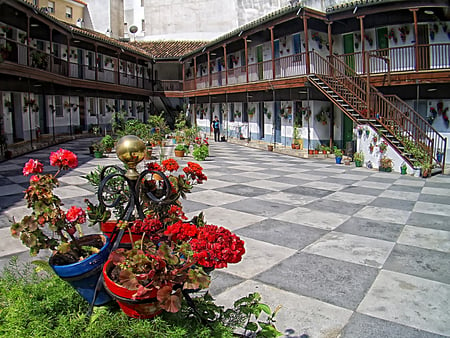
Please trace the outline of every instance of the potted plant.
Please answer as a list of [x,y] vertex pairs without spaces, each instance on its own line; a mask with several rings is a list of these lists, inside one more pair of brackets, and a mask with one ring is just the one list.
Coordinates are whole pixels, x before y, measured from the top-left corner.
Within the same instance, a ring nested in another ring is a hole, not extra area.
[[100,142],[96,142],[92,144],[93,154],[95,158],[102,158],[104,153],[105,148],[101,141]]
[[379,149],[380,153],[385,153],[387,149],[388,145],[386,141],[382,141],[379,145]]
[[358,167],[362,167],[362,164],[364,160],[364,153],[362,152],[355,152],[354,155],[355,166]]
[[208,138],[203,139],[199,137],[196,137],[193,146],[193,150],[192,154],[195,160],[200,161],[202,161],[206,159],[209,155],[209,147]]
[[336,164],[341,164],[343,154],[342,150],[337,148],[338,147],[334,147],[334,151],[335,159]]
[[319,154],[319,152],[321,148],[321,144],[319,143],[318,143],[315,145],[314,154]]
[[321,144],[320,149],[322,152],[322,154],[326,154],[330,151],[330,147],[323,145],[322,146]]
[[115,140],[114,139],[111,135],[106,135],[102,138],[101,143],[106,151],[107,152],[111,152],[114,147]]
[[[188,222],[179,199],[192,190],[194,184],[200,184],[207,179],[198,163],[189,162],[182,170],[183,174],[175,175],[180,168],[175,159],[166,159],[159,164],[155,162],[147,163],[147,171],[152,174],[139,180],[145,217],[131,222],[116,221],[115,227],[126,228],[129,243],[133,243],[132,248],[121,248],[111,253],[110,258],[103,268],[103,275],[107,289],[117,301],[124,313],[131,317],[140,318],[152,318],[163,310],[170,312],[180,311],[182,296],[192,291],[208,287],[210,280],[207,270],[226,267],[230,263],[238,263],[245,251],[243,241],[228,230],[205,222],[201,213]],[[166,183],[171,185],[163,204],[148,197],[150,193],[159,199]],[[108,230],[108,236],[114,230],[114,226]]]
[[405,162],[403,162],[400,167],[401,175],[406,175],[407,173],[407,166]]
[[383,156],[380,160],[379,172],[380,171],[391,172],[392,170],[393,162],[392,164],[392,159],[386,156]]
[[431,176],[431,172],[433,167],[432,163],[428,162],[423,163],[421,167],[421,174],[423,178],[426,178]]
[[[29,186],[25,192],[25,197],[28,206],[31,210],[30,214],[24,216],[21,221],[11,224],[11,232],[12,236],[21,240],[24,245],[30,249],[30,255],[34,256],[44,249],[49,249],[53,251],[49,263],[58,276],[70,283],[88,302],[92,302],[96,282],[101,272],[101,266],[106,260],[109,254],[108,238],[103,235],[94,235],[82,236],[78,230],[81,224],[85,223],[86,217],[85,211],[80,207],[73,206],[64,211],[60,198],[53,193],[58,184],[57,176],[61,171],[76,168],[78,164],[78,157],[73,153],[64,149],[60,149],[56,152],[52,152],[50,156],[50,165],[59,168],[55,174],[42,174],[44,165],[37,160],[30,159],[23,168],[23,174],[27,176],[31,175]],[[110,297],[102,290],[96,300],[95,305],[100,305],[110,301]]]
[[177,144],[177,145],[174,150],[176,158],[177,157],[184,157],[185,155],[188,151],[189,147],[187,145],[181,144]]

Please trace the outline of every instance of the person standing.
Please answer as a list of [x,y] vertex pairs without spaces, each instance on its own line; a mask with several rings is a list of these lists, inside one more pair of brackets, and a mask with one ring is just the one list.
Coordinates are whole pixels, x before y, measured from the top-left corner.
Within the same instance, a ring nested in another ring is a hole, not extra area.
[[214,132],[214,136],[215,142],[219,142],[220,140],[220,122],[217,115],[215,117],[212,123],[211,124],[212,129],[213,127]]

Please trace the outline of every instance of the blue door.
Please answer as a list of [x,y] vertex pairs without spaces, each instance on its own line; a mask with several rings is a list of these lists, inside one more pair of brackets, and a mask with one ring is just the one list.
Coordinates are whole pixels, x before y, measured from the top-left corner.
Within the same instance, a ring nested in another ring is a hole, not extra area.
[[274,117],[275,129],[274,127],[275,137],[275,142],[280,143],[281,143],[281,117],[280,113],[281,109],[281,102],[279,101],[275,101]]

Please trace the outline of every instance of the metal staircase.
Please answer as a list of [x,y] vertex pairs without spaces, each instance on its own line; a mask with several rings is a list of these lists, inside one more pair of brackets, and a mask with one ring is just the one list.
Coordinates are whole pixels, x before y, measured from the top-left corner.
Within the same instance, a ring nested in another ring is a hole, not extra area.
[[423,166],[435,167],[434,172],[443,172],[445,161],[446,139],[435,130],[421,115],[395,95],[385,96],[373,86],[367,83],[367,77],[358,75],[354,70],[334,56],[330,56],[328,60],[314,52],[310,53],[312,75],[308,76],[309,81],[352,120],[358,124],[368,124],[386,139],[392,148],[408,163],[412,166]]

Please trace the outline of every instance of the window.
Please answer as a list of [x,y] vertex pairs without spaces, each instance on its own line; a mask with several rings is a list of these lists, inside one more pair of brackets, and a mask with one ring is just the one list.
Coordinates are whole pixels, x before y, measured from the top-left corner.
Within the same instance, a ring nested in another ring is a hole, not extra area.
[[55,2],[53,1],[48,1],[47,8],[48,12],[51,13],[55,13]]
[[66,18],[70,18],[71,20],[72,16],[72,8],[67,6],[66,9]]
[[293,37],[293,43],[294,51],[294,55],[296,55],[294,58],[294,61],[301,61],[301,56],[299,55],[301,52],[301,43],[300,34],[294,34]]
[[101,54],[97,54],[97,65],[98,71],[103,72],[104,68],[103,67],[103,55]]
[[95,107],[95,105],[94,98],[89,98],[89,108],[88,113],[89,111],[89,116],[96,116]]
[[88,64],[88,68],[89,70],[93,70],[94,68],[94,53],[92,52],[88,52],[87,58]]
[[145,30],[145,21],[146,20],[142,19],[141,24],[141,31],[144,32]]
[[105,116],[106,112],[105,106],[106,107],[105,99],[101,98],[99,101],[100,113],[103,116]]
[[33,2],[32,2],[34,6],[39,6],[39,0],[33,0]]
[[45,44],[44,46],[44,41],[40,40],[37,40],[36,43],[36,48],[39,50],[44,51],[44,50]]
[[55,106],[56,114],[54,114],[58,117],[62,117],[64,116],[64,112],[62,100],[62,96],[58,96],[60,95],[56,96],[55,97]]
[[146,1],[142,0],[141,1],[141,7],[144,7],[144,2]]

